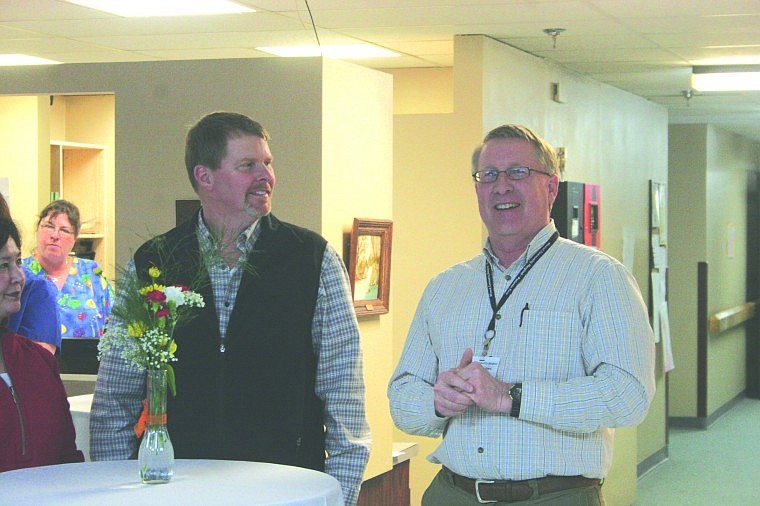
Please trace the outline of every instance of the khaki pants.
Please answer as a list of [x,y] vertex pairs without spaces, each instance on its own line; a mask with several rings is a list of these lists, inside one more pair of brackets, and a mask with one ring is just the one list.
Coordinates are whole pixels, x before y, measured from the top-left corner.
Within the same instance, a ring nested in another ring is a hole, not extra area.
[[[546,506],[606,506],[600,486],[594,486],[570,489],[544,495],[531,499],[509,503],[504,502],[490,503],[497,506],[508,504],[513,504],[517,506],[539,505]],[[475,496],[455,486],[451,479],[441,470],[435,477],[423,495],[422,506],[467,506],[480,504]]]

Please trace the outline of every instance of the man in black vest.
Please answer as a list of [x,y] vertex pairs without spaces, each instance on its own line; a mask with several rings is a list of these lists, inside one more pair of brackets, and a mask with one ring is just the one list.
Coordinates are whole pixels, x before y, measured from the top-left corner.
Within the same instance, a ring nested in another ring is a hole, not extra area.
[[[355,504],[369,452],[371,438],[365,416],[364,391],[358,329],[345,267],[337,252],[317,233],[278,220],[270,213],[275,177],[266,129],[246,116],[223,112],[206,115],[188,132],[185,159],[188,176],[203,206],[190,221],[140,246],[126,270],[148,281],[148,267],[155,265],[176,277],[167,282],[192,286],[202,295],[206,305],[190,323],[174,330],[178,360],[173,363],[178,393],[168,398],[168,427],[177,457],[258,461],[300,466],[327,472],[340,481],[346,504]],[[91,455],[94,461],[135,458],[139,443],[133,431],[145,396],[145,373],[128,365],[117,351],[102,356],[91,414]],[[112,318],[111,328],[125,324]]]

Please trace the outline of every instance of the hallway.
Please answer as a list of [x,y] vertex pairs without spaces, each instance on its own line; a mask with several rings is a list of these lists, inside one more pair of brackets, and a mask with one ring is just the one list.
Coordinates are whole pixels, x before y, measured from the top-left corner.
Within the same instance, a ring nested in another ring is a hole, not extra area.
[[760,400],[744,398],[707,429],[675,428],[670,429],[669,459],[648,472],[638,482],[636,506],[737,506],[760,505]]

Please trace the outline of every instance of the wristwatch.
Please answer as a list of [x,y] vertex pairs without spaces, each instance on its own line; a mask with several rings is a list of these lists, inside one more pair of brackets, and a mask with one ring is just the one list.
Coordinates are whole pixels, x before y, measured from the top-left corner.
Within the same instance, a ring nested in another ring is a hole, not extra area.
[[511,410],[509,414],[511,417],[518,418],[520,413],[521,402],[522,388],[522,383],[515,383],[508,389],[508,394],[512,402]]

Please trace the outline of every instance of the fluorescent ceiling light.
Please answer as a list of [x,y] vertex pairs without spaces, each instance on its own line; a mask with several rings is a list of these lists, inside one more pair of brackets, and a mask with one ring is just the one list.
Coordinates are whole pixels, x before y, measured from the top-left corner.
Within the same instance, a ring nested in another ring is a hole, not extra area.
[[364,58],[395,57],[401,56],[399,54],[389,50],[368,44],[355,44],[351,45],[333,45],[311,46],[288,46],[256,47],[257,50],[283,57],[323,56],[329,58],[341,59]]
[[692,70],[692,88],[698,91],[751,91],[760,90],[760,65],[709,65],[705,66],[694,66]]
[[66,0],[68,2],[125,17],[187,16],[198,15],[230,14],[248,12],[255,12],[255,10],[227,0]]
[[21,54],[0,54],[0,66],[10,66],[33,65],[38,65],[61,64],[62,62],[52,60]]

